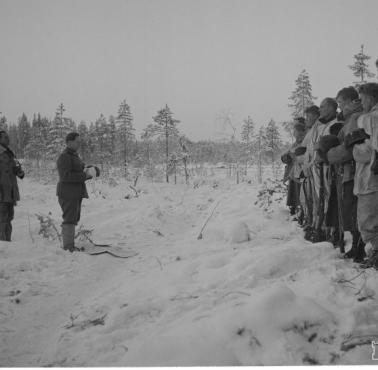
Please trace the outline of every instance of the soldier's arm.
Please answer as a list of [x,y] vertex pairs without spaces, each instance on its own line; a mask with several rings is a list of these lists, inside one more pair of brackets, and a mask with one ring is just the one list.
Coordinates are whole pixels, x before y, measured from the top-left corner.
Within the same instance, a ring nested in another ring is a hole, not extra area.
[[353,154],[352,150],[346,148],[344,144],[342,144],[330,149],[327,153],[327,158],[330,164],[339,164],[347,162],[353,160]]
[[57,164],[59,176],[61,182],[83,182],[87,179],[87,175],[83,172],[73,172],[72,169],[72,160],[68,155],[62,154],[58,159]]
[[364,143],[355,145],[353,148],[353,156],[356,161],[356,162],[363,163],[370,163],[372,155],[372,150],[368,145],[366,142],[367,140]]

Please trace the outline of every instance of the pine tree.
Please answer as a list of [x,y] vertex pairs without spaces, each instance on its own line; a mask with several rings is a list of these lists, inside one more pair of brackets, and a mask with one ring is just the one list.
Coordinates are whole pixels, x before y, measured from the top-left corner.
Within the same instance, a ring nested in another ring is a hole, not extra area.
[[242,128],[241,137],[242,142],[244,145],[245,167],[245,175],[247,172],[248,162],[252,160],[254,152],[254,145],[253,141],[254,137],[254,123],[251,117],[249,115],[244,121]]
[[255,143],[257,149],[258,159],[258,164],[257,162],[258,168],[258,183],[261,184],[262,182],[262,156],[264,145],[266,141],[266,135],[265,130],[263,126],[261,126],[257,135],[256,134]]
[[30,123],[27,118],[27,116],[23,113],[21,117],[19,118],[18,123],[18,143],[17,154],[18,156],[23,158],[25,155],[25,149],[29,142],[31,138],[31,127]]
[[120,152],[123,152],[124,168],[125,174],[125,178],[127,175],[127,171],[128,161],[127,157],[128,153],[128,145],[129,141],[135,137],[134,133],[133,122],[133,117],[131,112],[130,107],[125,100],[119,105],[118,115],[116,121],[119,125],[118,130],[119,133],[120,145],[124,148],[120,148]]
[[95,121],[93,136],[94,141],[95,157],[95,161],[100,164],[103,170],[103,164],[111,159],[111,144],[110,127],[107,122],[105,117],[101,114],[99,118]]
[[109,124],[110,145],[111,161],[113,164],[115,160],[116,146],[117,131],[116,128],[116,120],[114,116],[112,115],[110,115],[108,120]]
[[354,54],[355,61],[353,65],[349,65],[349,67],[353,72],[354,76],[358,77],[361,81],[355,82],[355,85],[359,85],[367,82],[365,78],[365,77],[369,78],[374,77],[374,73],[371,73],[368,68],[366,61],[368,61],[371,57],[364,54],[364,45],[361,45],[361,49],[359,53],[355,55]]
[[180,121],[173,118],[173,114],[167,104],[163,109],[159,110],[157,114],[153,119],[156,125],[154,129],[157,134],[164,137],[165,141],[166,170],[166,182],[169,183],[169,138],[173,136],[178,136],[178,130],[176,126]]
[[81,121],[78,126],[77,131],[79,133],[80,137],[81,144],[79,149],[80,157],[84,160],[82,161],[86,162],[92,159],[91,157],[91,153],[89,143],[89,131],[85,121]]
[[188,168],[187,169],[189,158],[189,151],[188,146],[189,140],[186,139],[184,135],[182,136],[181,136],[179,140],[180,148],[181,151],[180,156],[183,162],[184,167],[185,179],[186,184],[188,184],[189,177]]
[[265,129],[265,134],[264,147],[266,151],[266,152],[270,153],[272,166],[274,172],[275,166],[275,159],[280,150],[282,145],[281,136],[279,132],[278,128],[274,120],[272,118]]
[[293,118],[302,117],[304,116],[304,112],[307,107],[314,104],[313,101],[318,99],[312,95],[312,87],[310,81],[309,76],[305,69],[299,74],[299,75],[295,82],[296,88],[292,93],[291,97],[288,99],[292,102],[288,105],[292,110],[292,114]]

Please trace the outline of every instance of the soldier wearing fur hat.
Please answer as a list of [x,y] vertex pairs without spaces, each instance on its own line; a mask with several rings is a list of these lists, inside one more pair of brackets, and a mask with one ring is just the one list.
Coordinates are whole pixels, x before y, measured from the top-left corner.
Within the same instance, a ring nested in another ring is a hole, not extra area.
[[75,132],[71,132],[66,137],[66,148],[57,160],[57,167],[59,175],[59,181],[57,185],[57,194],[59,203],[63,213],[62,234],[63,242],[63,249],[68,250],[72,253],[76,249],[74,243],[75,231],[75,227],[80,219],[82,200],[84,198],[88,198],[88,195],[85,182],[93,177],[99,175],[98,169],[93,166],[86,167],[84,163],[79,157],[77,152],[80,146],[80,138],[79,134]]
[[24,174],[21,165],[16,159],[14,154],[9,147],[10,140],[8,134],[3,129],[0,132],[0,240],[5,241],[11,241],[12,227],[11,222],[14,217],[14,207],[20,199],[19,191],[17,181],[17,177],[23,180]]

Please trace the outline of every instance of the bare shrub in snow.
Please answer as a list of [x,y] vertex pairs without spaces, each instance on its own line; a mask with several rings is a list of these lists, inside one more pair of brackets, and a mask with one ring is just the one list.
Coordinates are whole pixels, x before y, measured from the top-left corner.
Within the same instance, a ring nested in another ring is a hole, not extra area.
[[40,229],[38,234],[42,236],[42,237],[50,240],[61,239],[61,235],[58,230],[56,226],[54,221],[51,216],[51,212],[50,211],[47,215],[41,214],[36,214],[36,216],[40,223]]

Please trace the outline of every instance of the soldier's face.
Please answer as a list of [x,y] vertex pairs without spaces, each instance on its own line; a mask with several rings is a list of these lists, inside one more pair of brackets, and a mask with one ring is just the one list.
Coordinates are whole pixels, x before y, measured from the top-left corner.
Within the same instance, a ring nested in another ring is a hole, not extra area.
[[316,121],[318,117],[318,115],[310,113],[306,113],[305,116],[305,124],[308,129],[312,127]]
[[0,136],[0,144],[7,146],[8,146],[10,141],[9,136],[7,133],[2,133]]
[[324,118],[328,118],[335,114],[335,110],[332,104],[330,104],[327,100],[323,100],[321,103],[319,108],[320,112],[320,117]]
[[342,111],[340,112],[345,112],[346,107],[351,103],[351,100],[349,99],[343,99],[342,97],[338,97],[336,100],[339,108]]
[[368,95],[361,93],[359,94],[364,112],[368,112],[373,108],[376,103],[372,97]]
[[294,137],[297,142],[302,142],[305,135],[305,132],[301,130],[294,130]]
[[69,141],[69,147],[74,150],[77,151],[79,149],[80,145],[80,137],[78,136],[73,140]]

